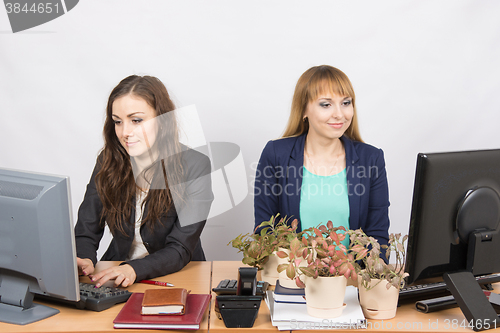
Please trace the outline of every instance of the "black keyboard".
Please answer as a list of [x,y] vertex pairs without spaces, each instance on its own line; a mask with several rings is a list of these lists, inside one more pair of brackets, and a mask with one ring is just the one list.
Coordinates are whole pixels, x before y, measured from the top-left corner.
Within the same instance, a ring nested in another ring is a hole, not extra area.
[[[443,280],[442,282],[438,282],[405,287],[400,289],[399,295],[399,299],[402,300],[417,298],[429,298],[429,296],[446,295],[450,295],[451,293],[448,289],[445,282]],[[493,274],[489,275],[477,276],[476,280],[480,285],[484,285],[493,283],[500,282],[500,274]]]
[[[232,280],[226,279],[221,281],[220,281],[217,287],[212,288],[212,291],[216,293],[218,295],[236,295],[237,291],[237,280]],[[261,281],[257,281],[256,288],[256,296],[264,296],[269,284],[268,282]]]
[[113,287],[106,287],[102,286],[98,288],[95,288],[95,285],[88,283],[80,283],[80,300],[77,305],[77,308],[82,309],[86,309],[96,311],[101,311],[109,308],[114,305],[119,303],[126,302],[132,294],[130,291],[124,289]]
[[79,283],[80,291],[80,301],[71,301],[54,298],[41,295],[37,295],[38,298],[48,301],[66,304],[74,306],[78,309],[83,309],[97,311],[102,311],[108,309],[116,304],[126,302],[132,294],[130,291],[124,289],[113,287],[107,287],[103,286],[96,288],[94,284],[88,283]]

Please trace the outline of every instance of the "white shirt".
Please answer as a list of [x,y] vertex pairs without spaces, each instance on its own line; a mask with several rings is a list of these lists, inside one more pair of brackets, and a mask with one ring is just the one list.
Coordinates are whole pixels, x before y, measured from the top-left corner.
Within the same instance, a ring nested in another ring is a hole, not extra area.
[[140,231],[142,220],[143,215],[142,204],[145,198],[146,198],[147,192],[143,192],[141,191],[136,198],[135,224],[134,238],[129,252],[127,260],[131,260],[138,259],[142,258],[149,254],[144,244],[141,236]]

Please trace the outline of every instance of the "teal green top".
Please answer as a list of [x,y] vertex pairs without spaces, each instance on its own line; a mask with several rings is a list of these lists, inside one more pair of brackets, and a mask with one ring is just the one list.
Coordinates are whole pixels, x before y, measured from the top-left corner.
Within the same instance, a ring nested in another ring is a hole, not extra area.
[[[302,230],[312,227],[316,227],[320,224],[325,224],[329,221],[333,222],[334,227],[344,226],[346,230],[349,230],[349,216],[350,214],[346,173],[346,169],[337,174],[328,176],[321,176],[313,174],[303,167],[303,175],[300,199],[300,219]],[[348,237],[342,242],[347,248],[349,245],[349,240]]]

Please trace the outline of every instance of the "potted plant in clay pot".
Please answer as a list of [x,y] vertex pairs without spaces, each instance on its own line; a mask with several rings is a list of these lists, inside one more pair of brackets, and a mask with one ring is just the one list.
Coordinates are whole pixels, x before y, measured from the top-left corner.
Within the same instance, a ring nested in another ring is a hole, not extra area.
[[277,269],[280,260],[275,254],[278,249],[289,249],[290,238],[291,239],[297,236],[296,230],[298,226],[298,221],[294,220],[289,226],[288,223],[289,219],[285,218],[279,218],[279,213],[275,216],[271,216],[270,220],[262,222],[256,229],[254,233],[250,234],[241,234],[229,242],[234,248],[243,253],[242,263],[262,270],[261,275],[262,280],[274,285],[279,276]]
[[[288,277],[294,280],[297,286],[305,288],[305,295],[308,314],[315,317],[324,318],[334,318],[341,315],[344,307],[344,297],[347,283],[347,279],[357,280],[357,275],[354,265],[359,253],[352,253],[341,243],[346,237],[344,227],[333,227],[333,223],[329,221],[326,226],[322,225],[316,228],[311,228],[304,230],[302,235],[293,239],[290,243],[290,252],[278,251],[277,256],[281,258],[286,258],[289,263],[278,265],[278,271],[285,271]],[[306,263],[305,268],[300,264]]]
[[[368,236],[361,229],[349,231],[350,239],[350,247],[351,251],[358,253],[358,257],[362,259],[362,265],[356,264],[356,269],[358,273],[358,286],[361,306],[363,310],[365,317],[373,319],[388,319],[393,318],[396,314],[399,292],[400,288],[404,287],[405,279],[408,275],[404,270],[404,266],[406,255],[404,244],[407,240],[408,236],[401,237],[401,234],[391,234],[389,238],[389,245],[380,245],[376,239]],[[381,258],[381,247],[387,249],[385,254],[387,261],[392,253],[396,259],[395,264],[389,264]]]

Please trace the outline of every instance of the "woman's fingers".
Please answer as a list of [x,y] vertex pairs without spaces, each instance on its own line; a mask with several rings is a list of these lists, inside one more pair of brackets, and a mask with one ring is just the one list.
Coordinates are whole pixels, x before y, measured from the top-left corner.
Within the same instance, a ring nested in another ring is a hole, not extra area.
[[96,282],[96,286],[99,287],[105,283],[110,280],[115,280],[115,286],[121,286],[126,287],[131,285],[134,283],[136,276],[134,269],[129,265],[122,265],[110,268],[109,268],[92,276],[91,278],[93,282]]
[[93,273],[94,271],[94,267],[93,263],[90,259],[86,258],[82,259],[77,257],[77,262],[78,270],[80,275],[88,275]]

